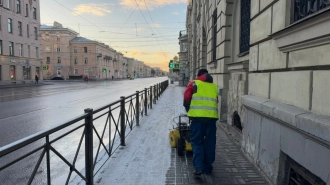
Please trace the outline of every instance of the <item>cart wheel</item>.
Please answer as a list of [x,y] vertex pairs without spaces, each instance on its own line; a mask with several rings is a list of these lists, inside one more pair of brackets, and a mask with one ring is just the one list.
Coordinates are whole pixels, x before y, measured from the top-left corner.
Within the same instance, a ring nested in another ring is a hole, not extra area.
[[185,143],[184,139],[180,138],[178,138],[177,145],[177,152],[178,156],[183,156],[184,154]]

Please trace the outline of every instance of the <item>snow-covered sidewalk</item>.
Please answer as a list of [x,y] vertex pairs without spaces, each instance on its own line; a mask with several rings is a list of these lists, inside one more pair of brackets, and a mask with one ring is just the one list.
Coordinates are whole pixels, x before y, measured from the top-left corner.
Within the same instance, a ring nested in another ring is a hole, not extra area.
[[184,88],[174,85],[170,85],[162,95],[157,103],[153,105],[153,109],[148,110],[148,116],[145,116],[140,122],[140,126],[135,128],[126,139],[126,146],[118,148],[114,155],[108,160],[99,173],[95,176],[94,180],[95,184],[135,184],[153,184],[165,184],[167,171],[171,166],[171,152],[172,150],[169,144],[169,132],[174,126],[173,118],[186,113],[182,105]]
[[108,185],[112,184],[117,185],[153,185],[176,184],[217,184],[221,185],[240,184],[248,184],[253,185],[268,184],[266,180],[261,176],[255,168],[244,156],[241,152],[239,147],[234,144],[223,130],[223,124],[217,123],[217,135],[216,158],[212,175],[203,175],[201,179],[196,180],[193,177],[192,153],[187,153],[182,157],[177,156],[176,149],[170,147],[169,140],[169,132],[175,124],[173,118],[186,113],[183,106],[183,93],[185,88],[171,84],[153,107],[153,109],[148,111],[148,116],[144,117],[140,122],[140,127],[135,127],[126,140],[126,146],[118,148],[116,152],[106,163],[94,179],[94,184],[99,185]]

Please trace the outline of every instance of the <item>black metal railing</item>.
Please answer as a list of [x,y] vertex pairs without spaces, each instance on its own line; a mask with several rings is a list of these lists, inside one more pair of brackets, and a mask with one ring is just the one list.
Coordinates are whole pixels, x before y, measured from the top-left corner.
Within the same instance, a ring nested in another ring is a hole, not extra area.
[[330,6],[330,0],[292,0],[292,8],[293,6],[292,13],[292,22],[295,22],[301,19],[317,12],[325,8]]
[[[77,178],[89,185],[94,183],[93,178],[116,150],[120,146],[125,146],[125,139],[135,127],[140,125],[140,117],[146,116],[148,111],[168,86],[168,81],[162,82],[126,97],[122,96],[119,100],[95,109],[85,109],[83,114],[73,119],[48,130],[43,131],[30,136],[0,148],[0,163],[1,183],[8,184],[17,184],[11,177],[20,178],[18,183],[34,184],[67,184]],[[66,177],[64,182],[55,182],[59,176],[63,179]],[[32,172],[24,175],[23,179],[19,177],[22,170],[25,173]],[[76,148],[73,153],[68,152],[72,148]],[[16,169],[11,168],[15,165],[18,165]],[[58,170],[62,174],[57,174]],[[74,172],[77,176],[72,176]],[[25,178],[27,182],[22,182]],[[68,173],[63,175],[64,171]],[[70,146],[68,149],[64,147]],[[70,144],[75,142],[77,144]]]

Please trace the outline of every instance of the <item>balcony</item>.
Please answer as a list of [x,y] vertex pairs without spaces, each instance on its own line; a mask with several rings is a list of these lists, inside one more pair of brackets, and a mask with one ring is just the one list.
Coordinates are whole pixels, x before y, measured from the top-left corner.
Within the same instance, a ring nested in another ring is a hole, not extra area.
[[179,34],[180,39],[182,37],[184,37],[188,36],[187,33],[187,31],[185,30],[181,30]]
[[103,58],[104,60],[108,60],[108,61],[113,59],[111,58],[113,57],[105,55]]

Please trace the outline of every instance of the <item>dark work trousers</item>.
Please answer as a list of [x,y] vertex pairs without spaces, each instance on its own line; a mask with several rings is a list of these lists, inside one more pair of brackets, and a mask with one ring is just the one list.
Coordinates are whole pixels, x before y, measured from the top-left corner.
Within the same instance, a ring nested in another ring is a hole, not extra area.
[[211,173],[213,169],[212,165],[215,159],[216,136],[216,122],[215,120],[211,120],[195,119],[197,120],[192,120],[192,122],[190,126],[191,132],[191,136],[190,141],[192,146],[193,152],[193,165],[195,168],[197,172],[203,171],[203,172],[207,173]]

